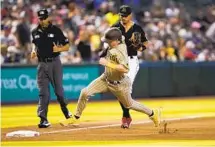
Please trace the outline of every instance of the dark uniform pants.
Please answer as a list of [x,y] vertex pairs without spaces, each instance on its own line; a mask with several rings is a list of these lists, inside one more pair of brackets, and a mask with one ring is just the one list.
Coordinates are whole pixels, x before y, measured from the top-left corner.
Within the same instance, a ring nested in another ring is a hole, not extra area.
[[38,112],[37,110],[38,115],[41,119],[42,120],[47,120],[48,107],[50,99],[50,89],[49,85],[50,81],[52,86],[53,86],[55,93],[57,97],[58,102],[60,103],[61,109],[63,113],[66,118],[69,118],[69,112],[66,106],[67,106],[67,101],[64,97],[62,82],[62,75],[63,77],[62,70],[62,66],[59,57],[55,57],[52,62],[39,62],[38,66],[37,81],[38,86],[39,90],[39,97]]

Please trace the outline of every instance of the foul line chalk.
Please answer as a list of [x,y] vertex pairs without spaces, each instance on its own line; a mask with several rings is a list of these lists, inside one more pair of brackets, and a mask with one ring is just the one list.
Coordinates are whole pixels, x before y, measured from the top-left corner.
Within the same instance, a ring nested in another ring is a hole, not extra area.
[[[85,130],[94,129],[107,128],[119,126],[122,124],[111,124],[109,125],[94,126],[90,127],[78,128],[66,129],[53,131],[45,132],[41,132],[40,135],[47,134],[51,134],[58,133],[67,132],[78,131]],[[189,117],[178,118],[174,118],[164,119],[167,121],[171,121],[186,120],[200,118],[204,117],[202,116],[187,116]],[[142,124],[153,123],[150,121],[140,121],[132,123],[133,124]]]

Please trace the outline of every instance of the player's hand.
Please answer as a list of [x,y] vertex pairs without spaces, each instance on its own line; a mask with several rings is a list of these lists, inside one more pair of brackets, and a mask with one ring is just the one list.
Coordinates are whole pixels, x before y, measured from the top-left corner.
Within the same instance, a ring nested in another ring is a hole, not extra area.
[[31,53],[31,59],[35,58],[37,54],[35,53],[37,52],[33,51]]
[[100,64],[104,66],[106,65],[108,61],[104,58],[100,58],[99,63]]
[[53,52],[60,52],[60,46],[55,44],[56,43],[53,43],[54,47],[53,45]]

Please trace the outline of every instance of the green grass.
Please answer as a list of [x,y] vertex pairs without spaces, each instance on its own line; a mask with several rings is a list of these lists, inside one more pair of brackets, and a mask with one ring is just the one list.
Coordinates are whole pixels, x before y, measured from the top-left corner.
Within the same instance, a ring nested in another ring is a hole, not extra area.
[[[215,116],[215,97],[209,98],[205,97],[201,99],[171,99],[171,102],[169,99],[155,100],[141,100],[141,103],[151,108],[157,108],[162,107],[163,113],[163,117],[167,118],[178,117],[182,117],[194,115],[205,116]],[[32,105],[28,105],[20,106],[22,105],[12,106],[1,106],[1,128],[7,128],[21,126],[26,126],[35,125],[40,121],[36,114],[37,110],[37,104]],[[121,119],[122,111],[118,101],[98,101],[96,102],[89,102],[82,116],[82,121],[102,121],[119,120]],[[58,104],[50,104],[48,116],[49,120],[52,124],[56,123],[60,120],[64,119],[62,113]],[[148,119],[147,116],[135,111],[131,111],[132,116],[135,120]],[[69,103],[69,108],[73,113],[76,107],[76,103]]]

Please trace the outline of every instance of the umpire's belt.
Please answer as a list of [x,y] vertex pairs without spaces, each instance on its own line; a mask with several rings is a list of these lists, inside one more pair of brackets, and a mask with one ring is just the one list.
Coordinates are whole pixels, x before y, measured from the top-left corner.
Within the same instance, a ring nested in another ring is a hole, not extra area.
[[47,58],[39,58],[38,61],[41,62],[50,62],[54,61],[57,57],[49,57]]

